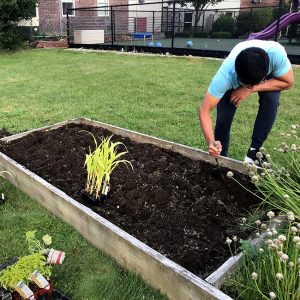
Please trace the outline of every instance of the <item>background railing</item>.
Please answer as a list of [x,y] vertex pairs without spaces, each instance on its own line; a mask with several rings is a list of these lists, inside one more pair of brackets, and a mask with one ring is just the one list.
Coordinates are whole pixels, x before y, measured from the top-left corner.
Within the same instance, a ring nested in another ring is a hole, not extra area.
[[[187,6],[182,6],[182,1],[167,2],[156,2],[133,5],[118,5],[106,7],[94,7],[73,9],[71,14],[67,16],[67,24],[69,43],[74,44],[74,30],[104,30],[104,45],[112,45],[126,47],[132,46],[192,49],[220,51],[229,51],[239,42],[248,38],[251,33],[261,31],[274,22],[274,34],[263,39],[277,40],[285,46],[288,53],[292,55],[300,55],[300,14],[294,23],[287,23],[284,29],[280,27],[280,18],[287,13],[298,11],[298,6],[285,4],[280,0],[278,6],[262,6],[241,8],[211,9],[204,10],[199,13]],[[143,36],[135,33],[149,33]]]

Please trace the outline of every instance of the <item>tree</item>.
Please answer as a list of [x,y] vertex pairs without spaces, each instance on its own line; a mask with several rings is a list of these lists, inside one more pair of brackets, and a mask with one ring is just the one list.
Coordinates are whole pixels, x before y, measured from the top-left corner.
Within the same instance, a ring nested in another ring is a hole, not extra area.
[[200,20],[202,14],[205,9],[210,5],[214,5],[218,3],[224,1],[222,0],[194,0],[192,1],[181,1],[183,2],[182,4],[186,6],[187,3],[191,3],[194,7],[195,11],[194,26],[194,28],[197,28],[197,26]]
[[35,11],[38,0],[0,0],[0,48],[10,49],[14,49],[18,47],[22,40],[22,37],[19,30],[18,31],[17,23],[22,20],[26,20],[32,18],[33,14]]

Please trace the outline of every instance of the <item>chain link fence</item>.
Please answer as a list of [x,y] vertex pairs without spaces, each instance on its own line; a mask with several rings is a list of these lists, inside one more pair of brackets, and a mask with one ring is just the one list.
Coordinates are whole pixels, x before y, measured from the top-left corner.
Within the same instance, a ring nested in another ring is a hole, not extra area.
[[69,41],[73,46],[80,45],[119,46],[125,50],[132,47],[143,47],[175,49],[194,50],[221,51],[229,52],[236,44],[251,37],[262,39],[276,40],[284,45],[289,55],[300,55],[300,14],[297,7],[285,6],[281,1],[279,6],[262,6],[256,7],[217,9],[208,9],[199,11],[182,4],[182,1],[167,2],[156,2],[133,5],[120,5],[101,7],[78,8],[68,11],[67,26]]

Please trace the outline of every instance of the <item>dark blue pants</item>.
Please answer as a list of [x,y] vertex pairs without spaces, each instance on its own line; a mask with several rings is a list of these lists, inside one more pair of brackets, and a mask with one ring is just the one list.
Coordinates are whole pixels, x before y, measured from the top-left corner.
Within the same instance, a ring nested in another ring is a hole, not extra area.
[[[262,146],[272,128],[274,122],[276,118],[278,106],[279,106],[280,92],[259,92],[259,109],[256,118],[253,130],[252,137],[251,147],[258,149]],[[236,107],[230,103],[230,97],[232,90],[226,92],[219,102],[217,106],[217,116],[215,130],[215,140],[219,140],[222,144],[222,150],[221,155],[226,156],[228,151],[230,138],[230,131],[232,122],[236,111]],[[244,124],[244,126],[248,126],[248,124]]]

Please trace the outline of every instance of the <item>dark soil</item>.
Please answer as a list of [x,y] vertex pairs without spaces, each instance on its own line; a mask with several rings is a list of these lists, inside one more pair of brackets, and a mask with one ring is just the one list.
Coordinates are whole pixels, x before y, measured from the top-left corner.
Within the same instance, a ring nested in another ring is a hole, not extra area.
[[[226,178],[226,169],[219,169],[205,162],[194,161],[179,154],[148,144],[139,144],[121,136],[113,135],[113,141],[122,141],[130,152],[123,157],[132,163],[133,170],[122,164],[113,172],[111,180],[111,192],[108,200],[102,206],[87,206],[105,218],[167,257],[203,278],[220,266],[230,255],[228,247],[225,242],[226,238],[234,235],[245,238],[246,234],[242,232],[241,219],[245,214],[257,201],[233,181]],[[105,130],[88,126],[69,125],[55,130],[44,132],[37,132],[3,146],[5,153],[78,201],[83,203],[79,192],[85,187],[86,173],[84,166],[85,154],[89,152],[89,145],[94,151],[94,144],[92,136],[82,130],[90,131],[98,137],[108,136],[112,134]]]
[[12,134],[10,133],[4,128],[3,128],[1,129],[0,130],[0,138],[7,137],[5,136],[9,136]]

